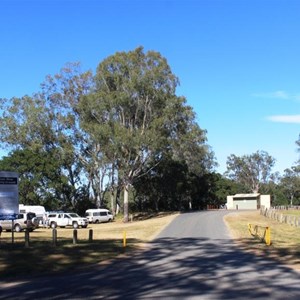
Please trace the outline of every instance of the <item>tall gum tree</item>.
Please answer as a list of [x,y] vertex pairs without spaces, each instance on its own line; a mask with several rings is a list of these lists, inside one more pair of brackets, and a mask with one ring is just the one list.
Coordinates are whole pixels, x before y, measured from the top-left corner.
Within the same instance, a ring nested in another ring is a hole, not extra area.
[[[172,72],[165,58],[160,53],[153,51],[144,52],[142,46],[132,51],[126,52],[119,52],[109,57],[99,64],[95,78],[96,92],[82,97],[79,106],[82,125],[85,131],[89,133],[93,140],[101,145],[101,151],[116,169],[118,179],[124,189],[124,221],[128,222],[128,192],[135,179],[148,171],[161,161],[163,154],[168,152],[172,147],[172,141],[179,136],[178,132],[195,116],[190,113],[191,108],[187,106],[185,98],[176,96],[175,92],[178,84],[178,79]],[[199,140],[204,141],[205,132],[200,130],[198,134],[203,135]]]
[[[81,72],[79,63],[69,63],[57,74],[53,76],[48,75],[41,86],[41,92],[36,93],[31,96],[25,96],[20,98],[4,99],[0,99],[0,135],[1,147],[14,150],[19,149],[24,149],[34,151],[40,153],[44,151],[55,154],[54,160],[61,162],[61,172],[68,177],[69,183],[75,192],[81,177],[82,164],[78,160],[80,149],[84,135],[79,126],[77,110],[77,105],[80,97],[90,90],[92,83],[92,76],[91,72]],[[74,191],[74,193],[71,200],[74,204],[78,197]]]
[[249,191],[249,192],[258,193],[262,183],[267,183],[269,179],[272,179],[273,175],[271,172],[276,160],[265,151],[258,151],[250,155],[245,155],[240,157],[232,154],[227,158],[227,170],[225,173],[225,175],[239,183],[243,184]]

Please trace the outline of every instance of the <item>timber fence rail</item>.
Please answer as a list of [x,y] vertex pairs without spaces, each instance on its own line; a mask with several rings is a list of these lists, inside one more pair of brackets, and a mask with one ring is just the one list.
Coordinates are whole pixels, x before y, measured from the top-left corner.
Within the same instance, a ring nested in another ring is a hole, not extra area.
[[291,215],[287,215],[283,213],[282,212],[283,208],[282,210],[278,210],[274,208],[266,209],[268,208],[261,208],[260,210],[260,214],[266,217],[276,221],[280,223],[283,223],[291,225],[291,226],[300,227],[300,216]]

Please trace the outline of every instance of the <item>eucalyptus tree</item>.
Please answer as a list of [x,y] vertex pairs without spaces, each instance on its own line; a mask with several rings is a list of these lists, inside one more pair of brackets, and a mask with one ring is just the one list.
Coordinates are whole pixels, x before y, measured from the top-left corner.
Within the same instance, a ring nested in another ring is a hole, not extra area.
[[[93,141],[101,146],[101,151],[117,175],[119,184],[124,188],[124,221],[128,221],[128,192],[135,179],[148,172],[161,161],[163,155],[171,150],[173,141],[177,138],[180,131],[194,116],[190,114],[191,108],[186,105],[186,99],[175,95],[178,79],[172,72],[165,58],[160,53],[153,51],[146,52],[140,47],[132,51],[126,52],[119,52],[107,58],[99,64],[95,78],[95,92],[81,98],[80,106],[80,112],[82,123],[82,128],[89,134]],[[199,131],[201,142],[205,134],[203,131]]]
[[57,155],[52,152],[56,150],[46,151],[35,151],[28,149],[22,150],[15,150],[0,160],[0,170],[9,171],[13,170],[19,174],[19,197],[20,203],[31,205],[42,205],[49,209],[57,209],[61,207],[61,205],[65,205],[65,200],[61,197],[62,193],[68,199],[68,194],[72,193],[67,184],[68,180],[66,176],[61,173],[61,165],[59,159],[53,159]]
[[232,154],[227,158],[227,170],[225,173],[225,175],[234,180],[240,183],[246,187],[249,192],[258,193],[262,183],[267,183],[271,179],[273,175],[271,171],[275,163],[275,159],[266,152],[264,151],[258,151],[250,155],[245,155],[240,157]]
[[[76,190],[80,179],[81,168],[76,150],[79,148],[79,140],[82,135],[78,125],[78,117],[76,105],[80,96],[88,91],[90,86],[91,76],[90,72],[82,73],[80,72],[77,64],[71,64],[62,69],[60,73],[53,76],[48,76],[42,86],[42,91],[36,93],[31,96],[26,96],[19,98],[5,99],[1,99],[0,134],[1,146],[6,147],[12,150],[29,150],[38,153],[44,153],[53,154],[52,159],[60,163],[60,173],[68,177],[68,189],[73,190],[73,195],[69,194],[72,199],[69,199],[74,205],[77,198]],[[62,178],[58,176],[57,179]]]
[[280,181],[280,185],[282,189],[287,196],[290,201],[291,206],[295,204],[295,199],[298,200],[300,195],[300,167],[298,166],[292,166],[291,169],[286,169],[284,170],[284,174],[281,179]]

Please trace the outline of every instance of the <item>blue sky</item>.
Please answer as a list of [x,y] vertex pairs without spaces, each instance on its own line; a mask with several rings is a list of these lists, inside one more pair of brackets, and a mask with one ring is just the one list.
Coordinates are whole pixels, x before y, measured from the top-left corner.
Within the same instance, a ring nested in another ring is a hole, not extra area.
[[226,160],[229,155],[234,154],[239,156],[251,154],[259,150],[266,151],[277,160],[273,171],[278,171],[282,174],[284,169],[289,168],[299,159],[295,142],[299,137],[300,113],[300,38],[300,2],[296,0],[216,0],[198,1],[186,0],[178,1],[166,0],[138,1],[116,0],[104,1],[78,0],[52,1],[0,0],[0,35],[1,39],[0,56],[0,98],[9,98],[30,95],[39,90],[39,86],[47,74],[55,74],[68,62],[80,61],[83,70],[90,69],[94,71],[102,60],[118,51],[128,51],[144,45],[145,50],[156,50],[166,57],[173,71],[181,80],[176,94],[185,96],[197,115],[197,120],[201,128],[207,130],[208,143],[215,153],[219,165],[218,172],[223,173],[226,169]]

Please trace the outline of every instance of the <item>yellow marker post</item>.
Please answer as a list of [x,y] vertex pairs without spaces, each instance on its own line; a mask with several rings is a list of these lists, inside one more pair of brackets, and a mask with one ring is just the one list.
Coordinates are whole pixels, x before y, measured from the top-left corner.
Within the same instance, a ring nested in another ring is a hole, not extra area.
[[271,244],[271,232],[270,227],[266,227],[265,236],[265,241],[266,245],[270,246]]
[[252,227],[250,223],[248,223],[248,229],[250,234],[252,235]]
[[123,248],[127,247],[126,246],[126,231],[124,231],[123,234]]

